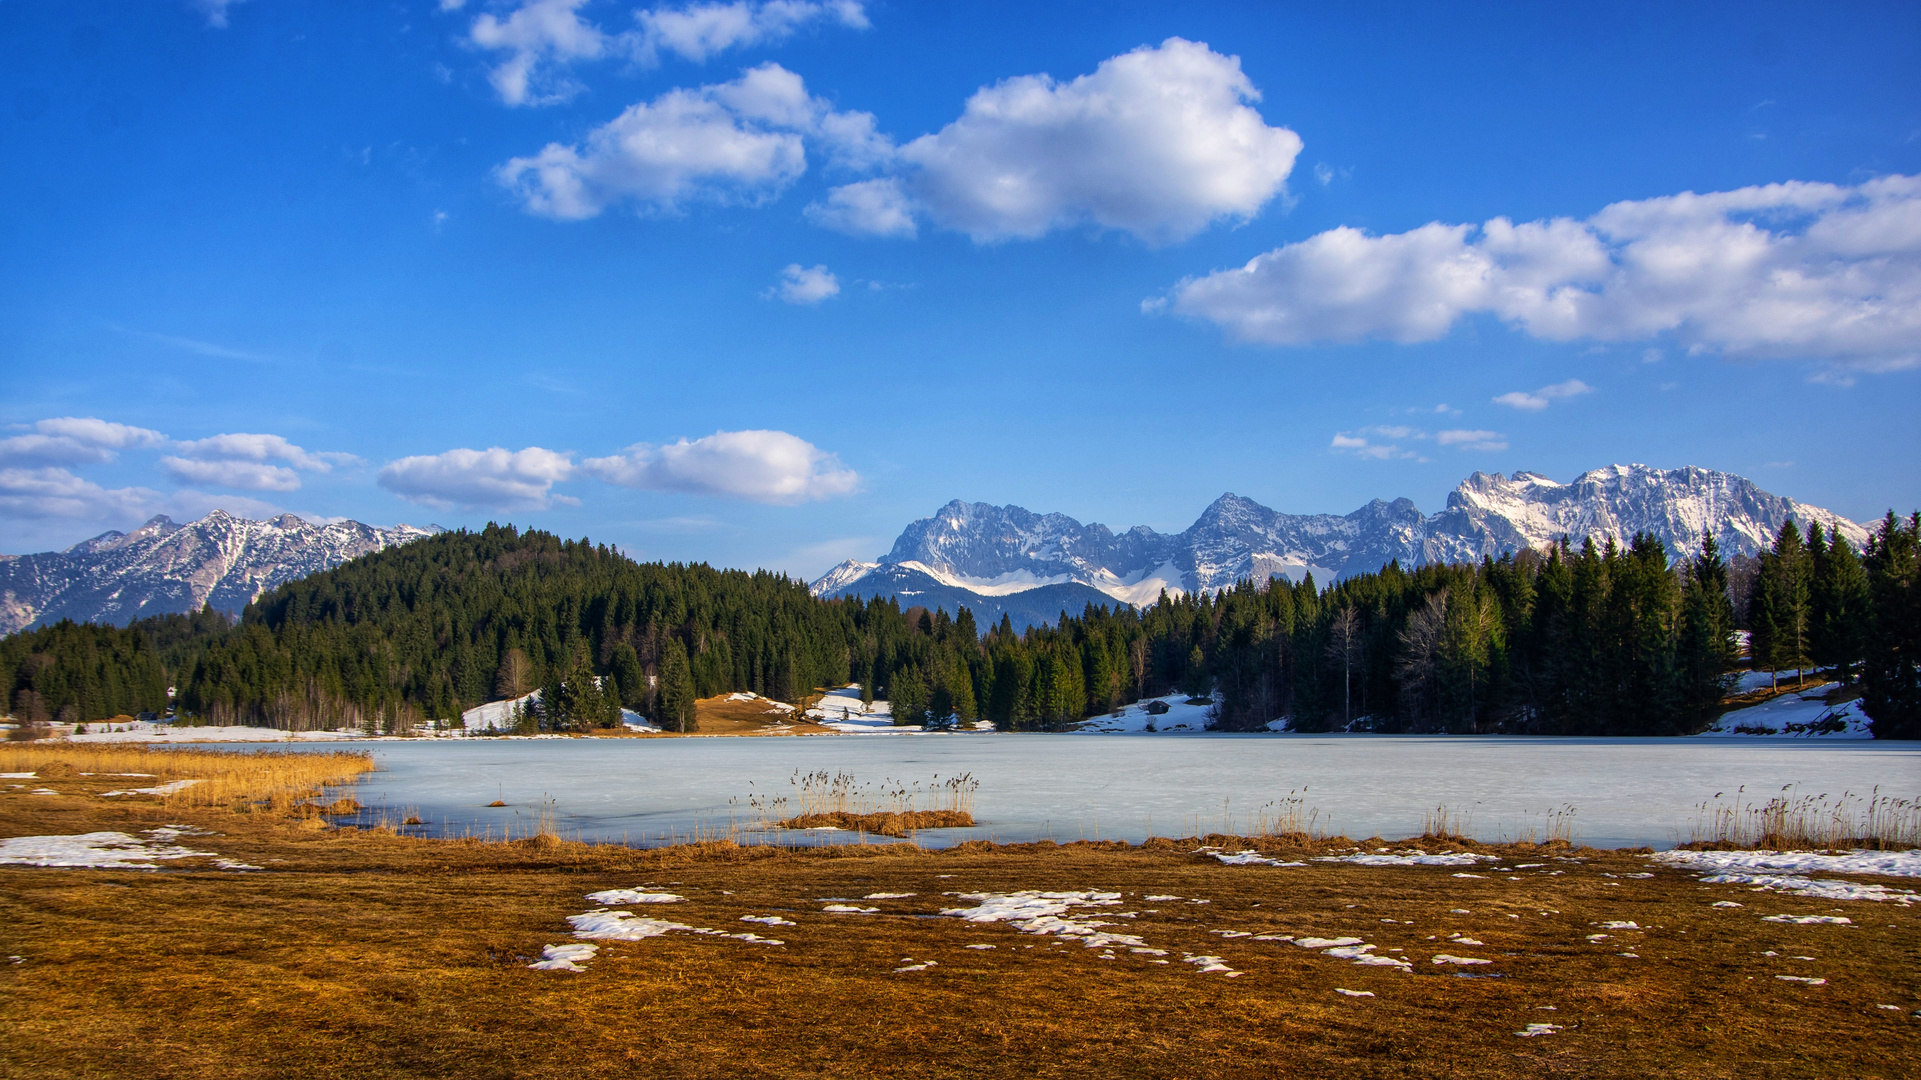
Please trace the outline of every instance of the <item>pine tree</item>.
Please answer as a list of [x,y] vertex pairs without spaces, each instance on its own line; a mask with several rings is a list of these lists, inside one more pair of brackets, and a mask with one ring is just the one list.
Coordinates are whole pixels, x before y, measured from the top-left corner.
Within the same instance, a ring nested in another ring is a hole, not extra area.
[[1875,738],[1921,739],[1921,512],[1902,523],[1891,511],[1870,541],[1864,561],[1872,610],[1871,630],[1861,673],[1863,711],[1870,717]]
[[1704,531],[1700,554],[1687,565],[1676,664],[1680,686],[1678,692],[1687,730],[1698,730],[1719,714],[1723,700],[1731,685],[1737,657],[1731,603],[1728,593],[1728,572],[1712,533]]
[[664,730],[685,733],[697,731],[696,694],[689,658],[685,647],[678,637],[670,637],[666,643],[659,677],[660,683],[656,699],[656,724]]
[[1815,666],[1834,669],[1837,680],[1850,683],[1865,651],[1870,599],[1866,573],[1850,544],[1837,531],[1824,540],[1818,523],[1809,527],[1809,547],[1813,577],[1810,593],[1810,650]]
[[637,711],[645,708],[648,686],[637,652],[630,643],[622,641],[613,648],[610,658],[611,680],[620,705]]

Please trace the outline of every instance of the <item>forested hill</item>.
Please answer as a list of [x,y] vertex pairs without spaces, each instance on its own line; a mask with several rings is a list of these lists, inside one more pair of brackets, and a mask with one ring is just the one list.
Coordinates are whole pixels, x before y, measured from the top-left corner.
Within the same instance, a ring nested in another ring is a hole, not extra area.
[[[479,532],[451,532],[365,556],[262,595],[231,628],[215,613],[138,621],[125,628],[64,623],[0,639],[0,681],[19,720],[84,720],[162,708],[171,681],[182,718],[298,729],[353,724],[388,732],[451,719],[471,705],[543,689],[542,727],[564,729],[611,722],[618,703],[680,730],[693,720],[692,699],[743,689],[790,702],[813,687],[858,682],[891,700],[896,716],[915,722],[991,720],[1002,730],[1055,729],[1127,703],[1172,692],[1215,696],[1218,727],[1256,731],[1283,717],[1297,729],[1565,734],[1668,734],[1700,730],[1717,711],[1735,659],[1727,570],[1711,540],[1676,564],[1657,538],[1529,551],[1495,560],[1354,575],[1329,588],[1278,578],[1136,608],[1091,606],[1054,626],[1016,632],[1005,619],[982,634],[971,613],[900,609],[893,599],[819,599],[785,575],[674,564],[638,564],[607,547],[494,525]],[[1921,519],[1888,517],[1861,557],[1833,535],[1785,527],[1763,560],[1745,612],[1759,665],[1787,669],[1817,664],[1859,684],[1878,736],[1921,736]]]

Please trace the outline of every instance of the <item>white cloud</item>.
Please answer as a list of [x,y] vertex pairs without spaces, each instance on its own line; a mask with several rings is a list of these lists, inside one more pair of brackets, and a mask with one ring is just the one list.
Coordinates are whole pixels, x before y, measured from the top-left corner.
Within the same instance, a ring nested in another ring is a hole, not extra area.
[[1062,83],[1044,74],[1013,78],[975,92],[959,119],[900,148],[904,180],[933,219],[982,241],[1037,237],[1053,229],[1083,223],[1125,231],[1155,243],[1184,239],[1220,219],[1247,219],[1282,191],[1303,143],[1290,129],[1268,126],[1251,104],[1261,97],[1234,57],[1214,53],[1205,45],[1171,37],[1157,47],[1146,47],[1103,61],[1093,73]]
[[297,474],[290,468],[256,461],[214,460],[198,460],[169,456],[161,458],[161,464],[172,477],[184,482],[238,489],[289,492],[299,489],[301,482]]
[[230,433],[176,443],[177,454],[160,458],[160,464],[172,477],[183,482],[249,490],[284,492],[298,490],[302,483],[295,470],[326,473],[336,465],[359,461],[354,455],[334,452],[310,452],[279,435],[250,433]]
[[775,195],[807,170],[804,135],[820,141],[832,157],[859,160],[880,152],[870,115],[834,112],[826,101],[809,96],[800,77],[771,62],[748,70],[734,82],[670,91],[651,102],[633,105],[577,145],[549,144],[537,156],[514,158],[497,170],[497,178],[520,196],[528,212],[564,220],[591,218],[613,205],[627,201],[647,210],[670,211],[694,199],[755,202]]
[[461,448],[434,455],[409,456],[389,463],[379,471],[377,483],[409,501],[437,508],[458,507],[508,510],[546,508],[552,501],[573,502],[565,497],[552,495],[552,485],[572,477],[575,467],[569,455],[535,447],[514,451],[494,447],[483,451]]
[[188,457],[204,460],[232,459],[257,462],[284,461],[300,469],[327,473],[336,464],[350,464],[359,460],[354,455],[336,452],[310,452],[278,435],[245,433],[229,433],[174,444],[181,453]]
[[118,450],[162,444],[166,437],[154,430],[105,421],[95,418],[63,417],[36,421],[30,433],[0,439],[0,464],[45,465],[69,465],[112,461]]
[[1486,451],[1508,450],[1509,444],[1505,436],[1494,431],[1480,430],[1453,429],[1438,431],[1435,436],[1436,442],[1442,446],[1454,446],[1465,450]]
[[1330,442],[1330,449],[1353,454],[1366,459],[1400,459],[1429,460],[1416,451],[1403,448],[1401,443],[1431,441],[1441,446],[1473,451],[1495,451],[1508,449],[1507,437],[1497,432],[1482,430],[1454,429],[1442,430],[1431,434],[1425,430],[1404,425],[1374,425],[1353,431],[1337,433]]
[[889,177],[842,185],[831,189],[826,201],[809,204],[802,213],[817,225],[849,234],[911,238],[917,234],[913,202],[902,189],[897,179]]
[[779,283],[762,294],[766,297],[777,297],[791,304],[815,305],[840,293],[838,278],[823,265],[805,268],[796,263],[784,267]]
[[722,432],[691,441],[684,439],[667,446],[636,445],[616,455],[583,461],[583,470],[609,483],[636,488],[661,489],[745,499],[760,502],[789,504],[850,494],[858,488],[859,477],[835,456],[787,432],[751,430]]
[[1592,392],[1593,388],[1578,379],[1571,379],[1564,382],[1542,387],[1532,392],[1514,391],[1500,395],[1492,399],[1496,403],[1527,411],[1540,411],[1546,409],[1552,401],[1566,399]]
[[1796,182],[1615,203],[1584,221],[1561,218],[1519,223],[1500,217],[1477,226],[1435,223],[1380,237],[1344,226],[1263,254],[1241,267],[1179,282],[1167,297],[1143,305],[1214,321],[1242,340],[1287,345],[1375,338],[1414,343],[1441,337],[1463,316],[1489,312],[1533,336],[1554,341],[1636,341],[1667,334],[1689,349],[1737,357],[1811,359],[1850,371],[1886,371],[1915,366],[1921,356],[1921,176],[1887,176],[1852,186]]
[[63,468],[0,468],[0,512],[25,518],[63,518],[95,521],[146,517],[153,513],[163,499],[159,493],[140,487],[106,489]]
[[209,27],[218,28],[226,28],[229,24],[228,9],[246,0],[190,0],[190,5],[205,15]]
[[529,0],[504,18],[484,13],[476,18],[469,31],[469,42],[481,48],[510,54],[489,72],[489,79],[503,102],[509,105],[543,105],[565,101],[582,88],[564,73],[570,62],[598,58],[608,49],[608,39],[598,28],[581,20],[577,11],[587,0]]
[[750,3],[744,2],[692,4],[679,9],[659,8],[642,10],[635,14],[641,28],[635,51],[642,62],[655,63],[662,52],[674,53],[699,63],[727,49],[774,43],[785,40],[810,22],[836,23],[857,30],[870,26],[862,4],[853,0],[814,2],[807,0],[774,0],[764,3]]

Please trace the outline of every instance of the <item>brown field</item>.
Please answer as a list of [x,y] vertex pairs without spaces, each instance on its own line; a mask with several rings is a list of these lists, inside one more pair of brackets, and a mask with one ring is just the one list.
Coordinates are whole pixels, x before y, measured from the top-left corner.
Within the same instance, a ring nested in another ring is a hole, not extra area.
[[833,729],[811,721],[798,719],[797,713],[774,708],[771,702],[761,699],[746,701],[730,701],[724,696],[697,700],[696,705],[698,735],[783,735],[836,734]]
[[[188,859],[155,871],[0,867],[0,1075],[11,1077],[1280,1077],[1900,1077],[1921,1075],[1921,911],[1888,903],[1816,901],[1707,884],[1629,853],[1524,844],[1495,849],[1429,837],[1427,850],[1473,846],[1505,857],[1460,879],[1450,867],[1228,866],[1193,852],[1198,842],[1042,844],[926,851],[902,843],[799,851],[721,842],[645,851],[540,838],[499,844],[335,830],[252,801],[248,812],[97,794],[112,780],[74,773],[40,796],[0,780],[0,837],[141,830],[172,823],[210,830],[180,842],[266,869],[228,872]],[[1108,889],[1124,896],[1107,930],[1141,937],[1165,956],[1087,948],[1069,940],[932,915],[970,902],[945,893]],[[686,896],[685,903],[634,906],[639,915],[783,940],[779,946],[687,932],[602,946],[581,974],[528,970],[544,946],[571,942],[566,916],[592,910],[586,892],[645,886]],[[1412,961],[1413,973],[1356,965],[1288,944],[1226,935],[1271,933],[1360,938]],[[1251,841],[1271,854],[1301,857],[1352,844],[1297,836]],[[1764,923],[1775,913],[1848,915],[1851,926]],[[1490,959],[1473,969],[1430,963],[1437,952]],[[1205,973],[1184,958],[1206,955],[1242,974]],[[829,901],[879,909],[873,914],[827,914]],[[1562,1025],[1549,1037],[1515,1036],[1533,1022]],[[740,922],[745,915],[784,917],[791,927]]]

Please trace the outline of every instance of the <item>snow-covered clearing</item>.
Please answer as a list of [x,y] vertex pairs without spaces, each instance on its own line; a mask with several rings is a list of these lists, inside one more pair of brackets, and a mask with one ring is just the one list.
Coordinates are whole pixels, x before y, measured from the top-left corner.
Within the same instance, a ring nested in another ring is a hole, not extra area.
[[[1195,734],[1207,731],[1209,704],[1190,705],[1184,695],[1175,694],[1125,705],[1117,715],[1099,716],[1086,721],[1074,730],[1081,734]],[[1158,708],[1165,705],[1165,712],[1150,712],[1149,707]]]
[[194,850],[172,843],[185,835],[205,835],[183,826],[164,826],[145,831],[144,838],[117,831],[108,831],[68,835],[29,836],[0,839],[0,864],[56,868],[130,869],[149,870],[159,869],[158,863],[184,859],[209,858],[219,870],[256,870],[261,868],[219,856],[213,852]]
[[[1696,737],[1758,737],[1868,739],[1873,737],[1869,719],[1862,710],[1860,698],[1834,706],[1827,705],[1826,696],[1836,688],[1834,683],[1824,683],[1781,695],[1760,704],[1723,713],[1709,729]],[[1762,673],[1762,686],[1766,686],[1765,673]]]
[[[476,735],[500,735],[514,731],[517,726],[517,714],[537,709],[541,700],[541,691],[536,690],[516,698],[486,703],[464,711],[461,715],[461,727],[457,731],[443,732],[426,731],[421,734]],[[621,713],[622,726],[630,731],[659,733],[661,729],[632,710],[622,708]]]

